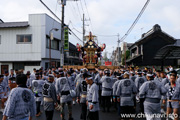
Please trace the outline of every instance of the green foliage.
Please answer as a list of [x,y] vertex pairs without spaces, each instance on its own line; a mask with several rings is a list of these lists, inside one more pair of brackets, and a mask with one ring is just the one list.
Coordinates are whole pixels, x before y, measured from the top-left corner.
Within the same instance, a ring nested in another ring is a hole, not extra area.
[[[130,58],[130,51],[128,49],[126,52],[126,60]],[[125,65],[125,54],[122,54],[122,65]]]
[[98,65],[100,66],[101,65],[101,61],[98,61]]

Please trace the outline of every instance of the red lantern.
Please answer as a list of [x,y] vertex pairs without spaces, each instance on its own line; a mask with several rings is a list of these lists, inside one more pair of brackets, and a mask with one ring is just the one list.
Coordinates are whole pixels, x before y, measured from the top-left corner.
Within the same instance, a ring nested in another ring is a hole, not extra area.
[[106,48],[106,44],[103,44],[102,48],[105,49]]
[[77,42],[76,47],[79,48],[79,44]]
[[98,56],[96,55],[94,55],[94,58],[98,58]]

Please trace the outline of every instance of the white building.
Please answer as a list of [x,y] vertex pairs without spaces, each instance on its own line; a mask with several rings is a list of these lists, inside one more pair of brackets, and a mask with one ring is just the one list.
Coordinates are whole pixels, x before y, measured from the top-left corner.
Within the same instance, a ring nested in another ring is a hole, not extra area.
[[60,54],[61,42],[61,24],[46,14],[30,14],[29,16],[29,20],[26,22],[0,22],[0,73],[2,74],[4,70],[17,69],[31,70],[35,67],[36,68],[41,68],[39,67],[48,68],[49,66],[49,33],[52,28],[56,28],[59,29],[58,31],[52,30],[54,38],[51,43],[51,53],[52,63],[50,63],[54,66],[60,66],[60,60],[61,52]]
[[112,60],[112,64],[115,66],[119,66],[121,62],[121,49],[122,48],[118,47],[112,52],[112,57],[111,55]]

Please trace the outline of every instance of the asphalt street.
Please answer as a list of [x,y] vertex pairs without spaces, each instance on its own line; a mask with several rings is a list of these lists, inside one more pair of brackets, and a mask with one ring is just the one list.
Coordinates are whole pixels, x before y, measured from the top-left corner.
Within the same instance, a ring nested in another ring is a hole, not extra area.
[[[100,110],[99,113],[99,120],[120,120],[119,116],[118,116],[117,112],[114,107],[111,107],[111,109],[109,113],[105,112],[105,113]],[[78,104],[74,105],[73,104],[72,110],[73,114],[72,112],[74,120],[80,120],[80,105]],[[45,114],[43,110],[43,108],[41,105],[41,109],[42,113],[41,116],[38,117],[34,117],[33,120],[46,120],[45,118]],[[55,110],[54,113],[53,120],[61,120],[60,116],[60,112]],[[145,120],[145,118],[137,118],[134,120]],[[66,111],[65,109],[66,113],[66,120],[68,120],[67,111],[67,110],[65,107]],[[0,111],[0,120],[2,119],[2,114]],[[140,109],[139,108],[137,105],[136,112]],[[166,119],[161,119],[164,120]]]
[[[100,120],[118,120],[119,117],[118,116],[116,111],[114,111],[116,110],[112,108],[110,113],[104,113],[100,111],[99,114],[99,116]],[[80,105],[78,104],[74,105],[73,106],[72,112],[74,120],[80,120]],[[60,112],[55,110],[54,113],[53,120],[61,120],[60,116]],[[34,117],[33,120],[45,120],[45,114],[43,110],[43,108],[40,110],[43,112],[40,117]],[[2,119],[2,113],[0,113],[0,120]],[[66,120],[68,120],[67,117],[67,111],[66,114]]]

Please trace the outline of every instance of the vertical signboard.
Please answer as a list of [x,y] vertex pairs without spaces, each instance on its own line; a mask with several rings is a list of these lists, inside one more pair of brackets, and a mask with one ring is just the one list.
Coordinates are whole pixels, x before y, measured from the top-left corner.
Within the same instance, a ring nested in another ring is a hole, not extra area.
[[64,29],[64,50],[65,52],[69,51],[69,30],[67,26],[65,26]]

